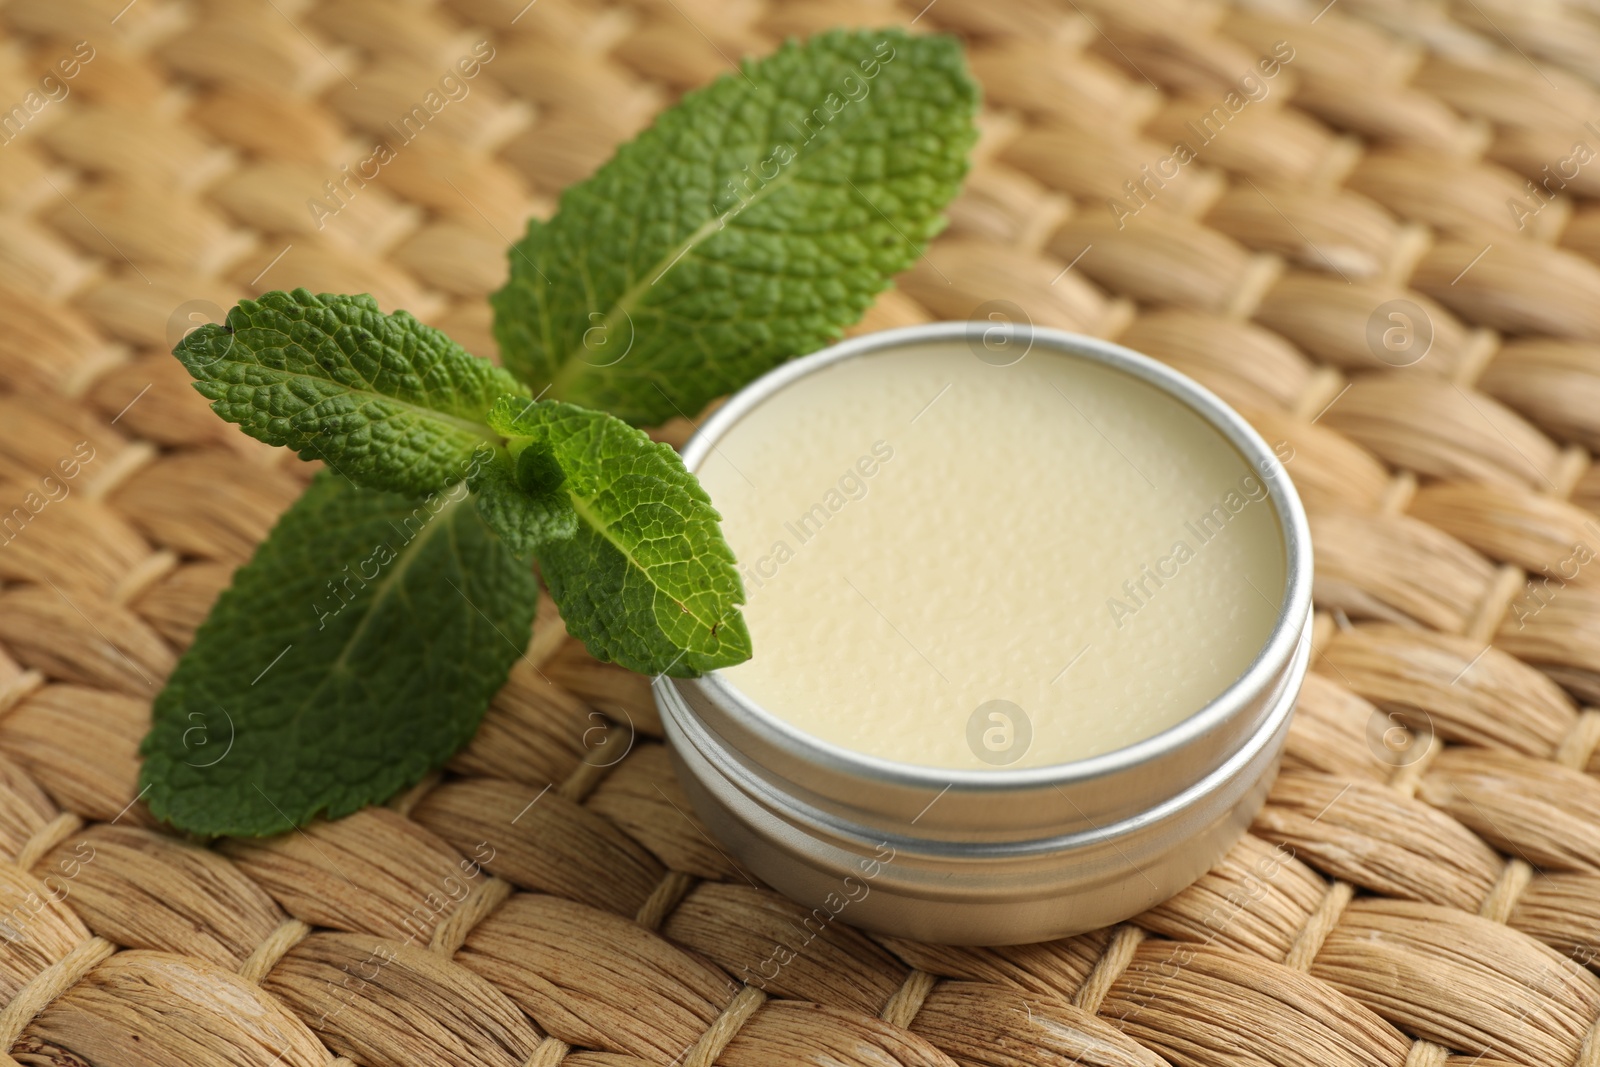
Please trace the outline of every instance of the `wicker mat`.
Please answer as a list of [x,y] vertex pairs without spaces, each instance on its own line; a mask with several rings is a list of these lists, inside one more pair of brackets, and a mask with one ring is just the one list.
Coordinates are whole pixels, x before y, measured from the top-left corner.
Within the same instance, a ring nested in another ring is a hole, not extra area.
[[[0,1044],[23,1064],[709,1065],[1319,1065],[1600,1065],[1600,781],[1600,525],[1600,250],[1600,26],[1593,4],[1498,0],[1270,0],[1237,8],[1185,0],[617,0],[15,0],[0,7],[0,212],[0,513],[25,504],[32,517],[0,552]],[[176,333],[265,288],[372,293],[491,355],[485,295],[504,277],[506,242],[678,94],[787,36],[844,24],[895,22],[962,34],[987,98],[976,165],[948,231],[860,328],[969,316],[988,301],[1012,301],[1036,322],[1114,338],[1192,374],[1245,412],[1284,455],[1310,510],[1317,549],[1318,650],[1274,794],[1248,837],[1192,889],[1122,927],[1021,949],[951,949],[875,939],[813,918],[742,876],[696,822],[673,778],[644,681],[592,661],[546,618],[475,741],[438,775],[389,805],[275,839],[196,846],[161,831],[136,797],[137,749],[154,693],[220,588],[302,486],[309,468],[214,418],[168,353]],[[494,50],[477,77],[365,186],[327,187],[367,163],[375,139],[483,40]],[[635,725],[627,757],[600,759],[583,740],[599,721]]]

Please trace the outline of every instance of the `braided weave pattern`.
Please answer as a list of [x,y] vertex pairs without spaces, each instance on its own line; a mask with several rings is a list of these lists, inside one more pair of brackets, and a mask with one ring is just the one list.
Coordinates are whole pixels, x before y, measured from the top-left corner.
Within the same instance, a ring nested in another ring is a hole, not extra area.
[[[0,518],[25,505],[30,517],[0,548],[0,1042],[18,1064],[588,1067],[781,1064],[1173,1067],[1600,1067],[1600,653],[1600,273],[1600,40],[1600,16],[1587,5],[1490,0],[908,0],[9,0],[0,19]],[[964,316],[1008,300],[1036,323],[1110,338],[1171,363],[1238,407],[1287,460],[1310,513],[1317,553],[1315,655],[1277,786],[1249,835],[1196,886],[1122,926],[1044,945],[967,950],[880,939],[814,917],[746,878],[695,820],[671,772],[645,681],[587,658],[548,608],[477,738],[443,770],[386,806],[268,840],[193,845],[156,827],[137,796],[137,750],[151,699],[216,595],[304,484],[310,467],[218,421],[167,352],[182,330],[266,288],[370,293],[492,356],[486,295],[503,280],[507,242],[679,94],[790,35],[868,23],[961,34],[986,97],[975,167],[947,230],[858,330]],[[486,40],[494,57],[369,183],[329,192],[461,57]],[[43,75],[78,56],[64,99],[40,90]],[[1388,347],[1395,326],[1426,331],[1426,347]],[[70,459],[65,495],[40,489]]]

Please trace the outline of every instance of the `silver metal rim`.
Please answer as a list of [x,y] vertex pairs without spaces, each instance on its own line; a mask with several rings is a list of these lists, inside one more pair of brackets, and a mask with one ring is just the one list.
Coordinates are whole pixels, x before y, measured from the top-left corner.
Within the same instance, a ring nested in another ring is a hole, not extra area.
[[962,864],[1024,860],[1068,853],[1080,846],[1135,836],[1166,822],[1190,808],[1207,804],[1243,770],[1261,758],[1269,746],[1280,745],[1309,661],[1311,628],[1309,615],[1303,618],[1296,632],[1296,647],[1282,674],[1282,689],[1261,725],[1202,778],[1174,793],[1154,795],[1148,807],[1110,824],[1096,825],[1046,837],[994,842],[950,841],[911,836],[858,824],[801,803],[728,757],[724,747],[663,680],[655,684],[668,690],[657,697],[665,722],[736,790],[788,822],[845,849],[883,840],[908,854]]
[[[1000,794],[1091,781],[1122,774],[1180,749],[1232,718],[1259,697],[1293,656],[1310,611],[1312,567],[1310,534],[1302,504],[1287,477],[1263,478],[1278,516],[1285,547],[1285,587],[1281,609],[1266,643],[1248,668],[1215,699],[1172,727],[1121,749],[1077,761],[1019,769],[970,770],[928,767],[857,753],[809,735],[753,702],[718,672],[676,684],[701,687],[712,701],[738,709],[744,726],[792,758],[841,774],[858,776],[909,788]],[[1238,414],[1202,385],[1151,358],[1111,342],[1055,329],[1032,327],[1030,347],[1090,359],[1137,377],[1189,406],[1222,434],[1257,472],[1283,468],[1274,451]],[[683,449],[684,464],[693,472],[709,454],[720,437],[771,395],[798,379],[845,360],[914,344],[968,340],[987,323],[946,322],[891,329],[851,339],[779,367],[734,395],[700,427]]]

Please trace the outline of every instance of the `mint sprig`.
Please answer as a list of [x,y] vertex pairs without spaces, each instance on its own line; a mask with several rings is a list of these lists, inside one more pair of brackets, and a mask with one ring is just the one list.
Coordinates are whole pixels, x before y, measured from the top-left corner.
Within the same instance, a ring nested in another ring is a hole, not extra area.
[[157,699],[144,747],[143,792],[156,816],[199,834],[268,834],[385,799],[441,764],[468,739],[529,637],[537,594],[532,558],[573,634],[596,656],[644,673],[692,676],[748,659],[752,641],[739,610],[744,590],[709,498],[675,453],[631,426],[691,413],[777,364],[833,340],[943,225],[940,213],[964,175],[977,97],[953,40],[891,32],[833,32],[778,51],[684,99],[589,180],[567,191],[549,223],[533,222],[511,253],[510,281],[490,299],[509,374],[402,311],[384,315],[371,297],[271,291],[187,336],[174,351],[218,414],[257,438],[328,464],[234,577]]

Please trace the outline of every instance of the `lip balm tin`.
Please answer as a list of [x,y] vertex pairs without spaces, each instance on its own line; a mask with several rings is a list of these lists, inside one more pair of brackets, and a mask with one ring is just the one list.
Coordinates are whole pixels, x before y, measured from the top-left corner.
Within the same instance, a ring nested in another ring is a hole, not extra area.
[[[1208,871],[1240,837],[1261,807],[1274,775],[1310,654],[1312,553],[1304,510],[1275,453],[1238,414],[1194,381],[1143,355],[1099,339],[1034,327],[1029,350],[1106,364],[1150,384],[1199,414],[1262,475],[1282,535],[1286,581],[1280,610],[1264,646],[1244,673],[1210,702],[1163,732],[1111,752],[1051,766],[986,770],[925,767],[864,755],[812,737],[757,705],[715,672],[696,679],[657,678],[653,687],[679,778],[697,813],[746,871],[810,909],[822,923],[833,919],[894,936],[950,944],[1015,944],[1051,939],[1114,924],[1162,902]],[[896,348],[973,340],[990,324],[952,321],[860,336],[780,367],[730,397],[688,442],[682,458],[695,471],[729,428],[787,385],[834,363]]]

